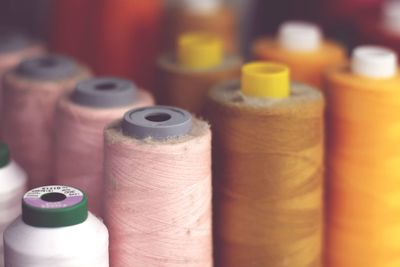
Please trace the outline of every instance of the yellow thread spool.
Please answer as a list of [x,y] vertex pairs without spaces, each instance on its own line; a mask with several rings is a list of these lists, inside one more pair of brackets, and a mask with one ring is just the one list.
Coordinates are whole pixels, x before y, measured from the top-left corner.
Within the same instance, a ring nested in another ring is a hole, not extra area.
[[221,64],[223,60],[223,45],[221,39],[217,36],[211,34],[203,33],[188,33],[180,36],[178,42],[178,60],[181,65],[188,68],[195,68],[199,69],[215,67]]
[[288,67],[284,65],[276,63],[268,62],[252,62],[254,63],[249,63],[243,66],[242,71],[242,87],[241,89],[244,94],[249,96],[269,98],[287,98],[290,94],[290,81],[289,74],[290,72]]

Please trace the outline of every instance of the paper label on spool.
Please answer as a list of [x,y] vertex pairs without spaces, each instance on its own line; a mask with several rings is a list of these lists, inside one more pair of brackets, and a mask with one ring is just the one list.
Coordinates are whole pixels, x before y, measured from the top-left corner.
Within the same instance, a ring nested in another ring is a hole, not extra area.
[[26,193],[23,198],[25,203],[31,206],[44,209],[53,209],[71,207],[76,205],[83,201],[84,195],[80,190],[66,186],[44,186],[32,190]]

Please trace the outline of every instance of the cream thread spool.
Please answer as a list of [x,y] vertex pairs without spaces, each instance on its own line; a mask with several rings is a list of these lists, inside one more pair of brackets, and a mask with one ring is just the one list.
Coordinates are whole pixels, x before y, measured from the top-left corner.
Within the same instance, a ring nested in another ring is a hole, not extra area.
[[108,200],[105,204],[105,220],[110,230],[110,259],[112,267],[139,266],[162,266],[166,267],[183,265],[190,267],[212,267],[211,197],[211,135],[208,124],[192,117],[188,112],[178,108],[161,106],[132,110],[126,113],[122,121],[109,126],[105,131],[105,162],[106,194]]
[[4,234],[5,258],[5,267],[108,267],[108,231],[104,224],[87,210],[87,197],[82,191],[71,187],[54,185],[33,189],[24,195],[22,203],[22,216],[16,219],[7,229]]
[[131,81],[117,78],[107,77],[99,77],[79,82],[76,87],[73,93],[61,99],[58,105],[56,119],[56,130],[55,134],[56,138],[55,146],[56,154],[56,161],[55,182],[58,184],[63,184],[79,188],[85,191],[91,201],[89,203],[89,210],[98,216],[102,215],[103,168],[103,147],[104,143],[103,132],[105,126],[115,120],[121,117],[127,111],[133,108],[153,105],[154,101],[150,93],[144,90],[137,88]]
[[27,186],[27,174],[13,161],[10,158],[8,147],[4,143],[0,143],[0,241],[0,267],[4,267],[3,256],[3,232],[12,221],[20,215],[21,211],[21,206],[20,201],[26,190]]
[[72,91],[78,81],[89,76],[89,71],[72,60],[66,57],[55,55],[46,55],[23,61],[16,68],[5,75],[4,82],[4,92],[3,119],[4,139],[9,146],[11,152],[16,160],[28,174],[30,178],[29,183],[30,188],[49,184],[53,176],[54,148],[53,149],[54,127],[54,120],[57,102],[65,94]]

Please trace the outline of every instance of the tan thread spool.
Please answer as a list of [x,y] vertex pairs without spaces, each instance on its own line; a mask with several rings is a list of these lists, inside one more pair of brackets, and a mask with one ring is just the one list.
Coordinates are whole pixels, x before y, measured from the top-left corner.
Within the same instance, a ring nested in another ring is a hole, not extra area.
[[[260,96],[251,97],[242,92],[238,80],[219,85],[210,92],[208,117],[213,128],[214,162],[214,214],[216,266],[223,267],[263,266],[284,267],[321,267],[323,219],[323,113],[324,102],[321,93],[307,86],[295,83],[291,85],[289,97],[284,98],[270,98],[265,92],[253,90]],[[252,86],[256,87],[265,82],[281,86],[286,84],[281,82],[284,75],[274,77],[272,72],[270,78],[263,81],[253,81]],[[275,88],[270,88],[271,95],[276,93]]]
[[165,30],[166,34],[165,38],[166,42],[164,51],[170,51],[174,49],[179,36],[187,32],[206,32],[220,36],[223,41],[225,51],[232,52],[238,51],[237,17],[234,10],[231,7],[222,5],[214,10],[206,12],[195,12],[183,7],[172,7],[167,13],[166,29]]
[[202,114],[208,93],[212,86],[222,81],[234,79],[239,77],[242,60],[240,56],[233,54],[225,54],[222,45],[222,41],[219,37],[212,34],[202,33],[187,33],[180,37],[175,55],[169,54],[160,57],[158,64],[161,76],[161,82],[157,94],[159,103],[175,106],[185,109],[198,115]]
[[68,58],[55,55],[45,55],[24,61],[11,71],[6,74],[4,80],[4,89],[3,122],[4,140],[9,144],[10,150],[16,161],[27,171],[29,178],[29,187],[31,188],[45,185],[50,183],[53,175],[54,159],[53,141],[54,135],[54,120],[56,109],[56,105],[61,96],[73,90],[74,86],[79,80],[87,78],[91,72],[85,67],[80,65]]

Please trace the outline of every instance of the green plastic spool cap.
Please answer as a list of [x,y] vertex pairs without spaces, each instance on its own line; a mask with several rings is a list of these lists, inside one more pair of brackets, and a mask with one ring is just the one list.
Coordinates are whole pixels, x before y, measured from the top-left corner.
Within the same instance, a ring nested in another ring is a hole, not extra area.
[[10,160],[10,155],[8,146],[4,143],[1,143],[0,141],[0,168],[2,168],[9,164]]
[[56,228],[75,225],[85,222],[88,216],[87,199],[85,193],[73,187],[58,185],[53,185],[49,186],[39,187],[31,190],[24,195],[22,203],[22,219],[26,224],[37,227]]

